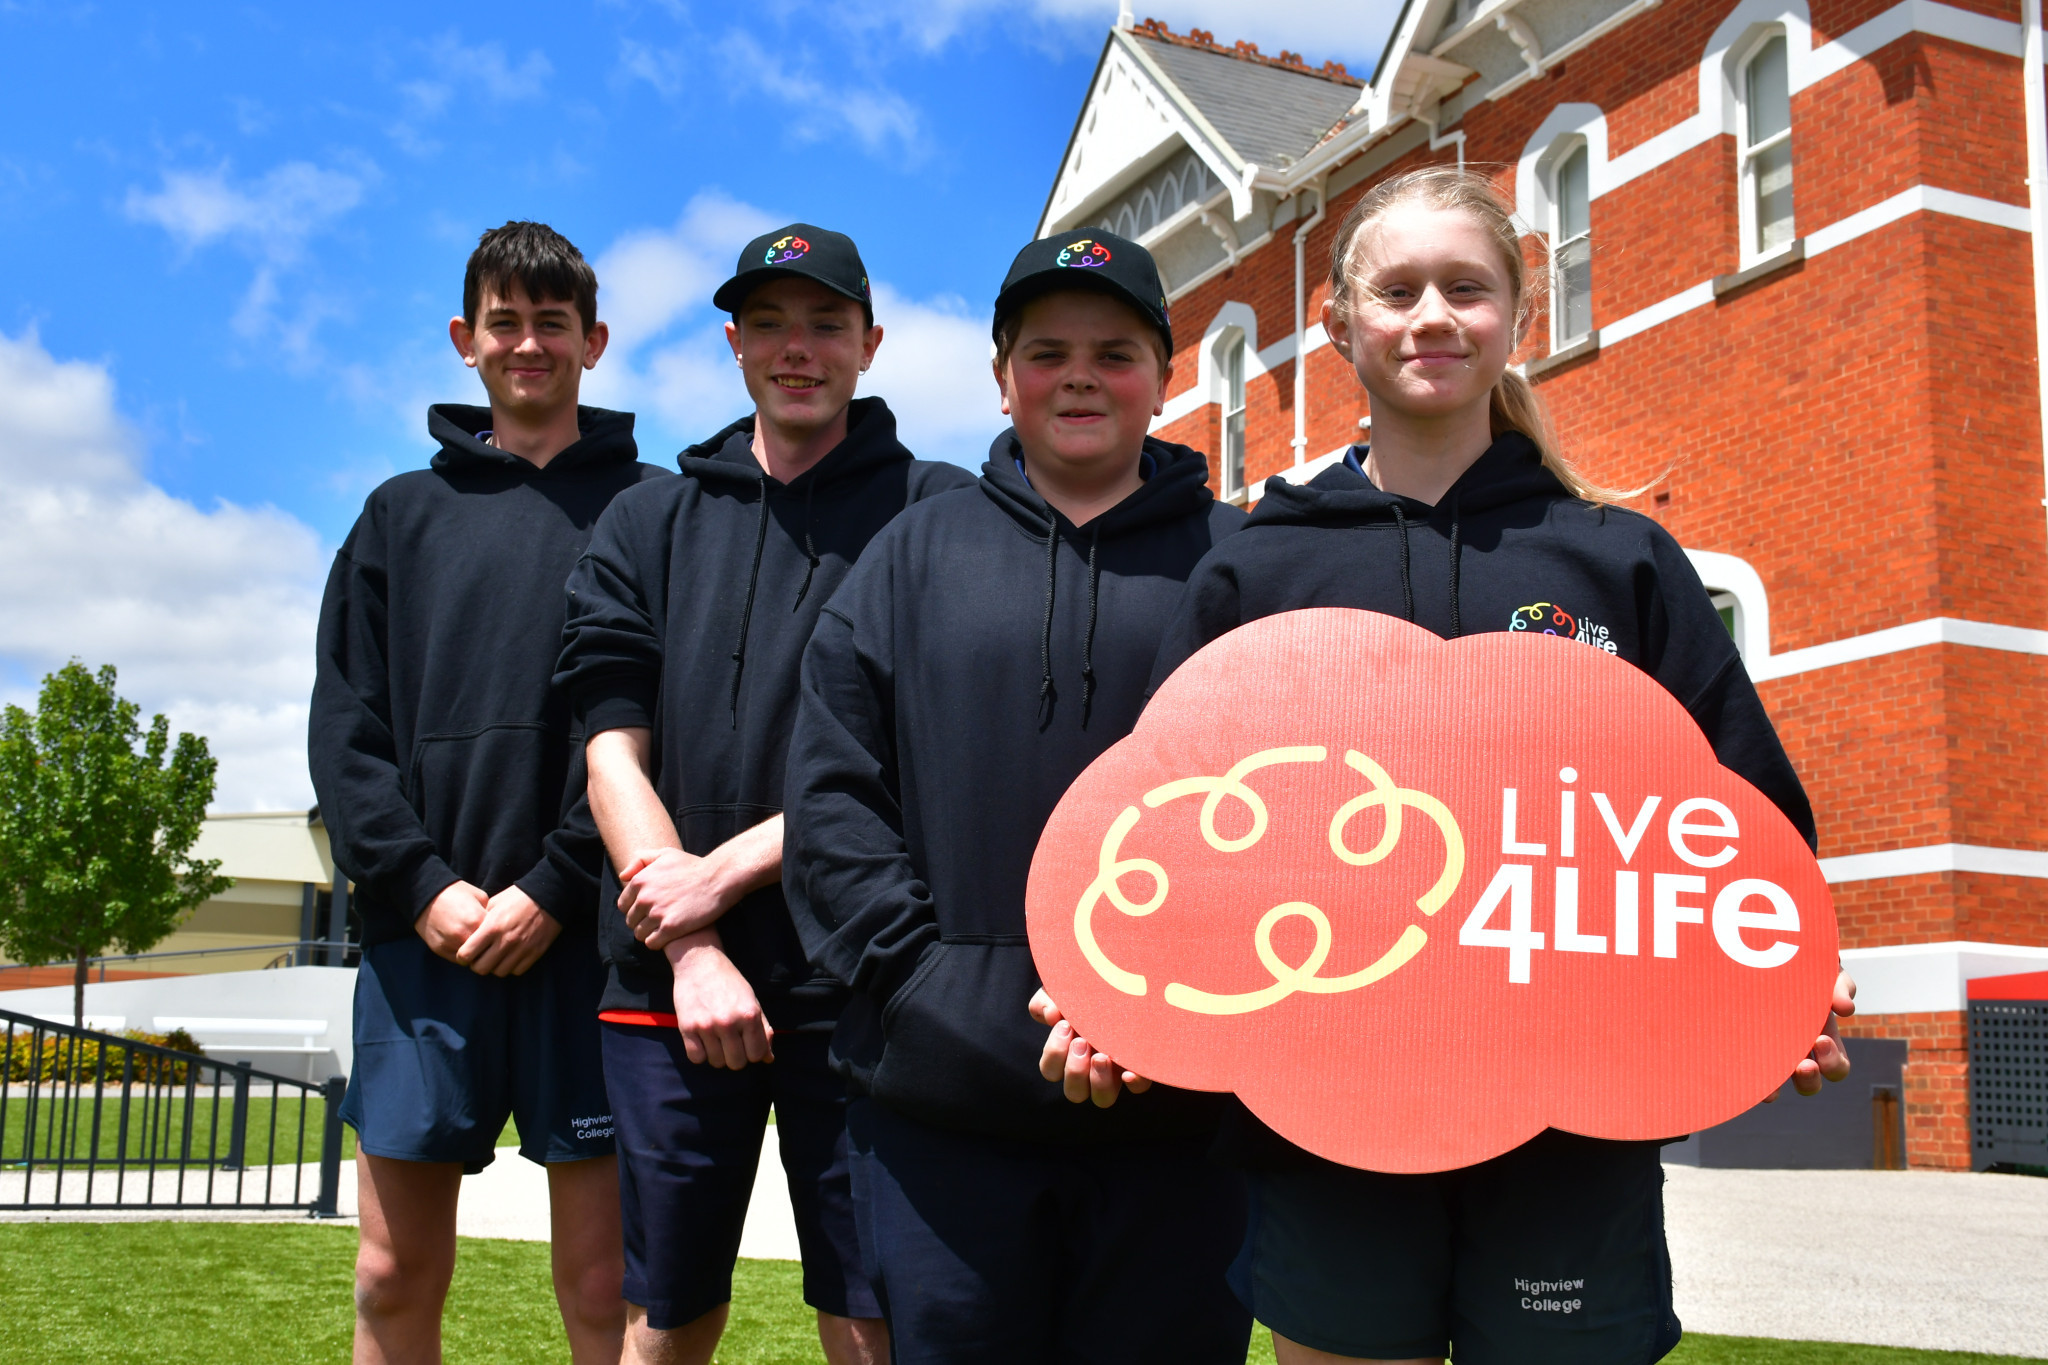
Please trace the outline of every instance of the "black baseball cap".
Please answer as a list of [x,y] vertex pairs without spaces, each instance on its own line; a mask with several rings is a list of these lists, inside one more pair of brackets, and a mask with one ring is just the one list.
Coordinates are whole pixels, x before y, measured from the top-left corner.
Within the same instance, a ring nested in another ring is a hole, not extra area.
[[1126,302],[1159,331],[1171,356],[1173,344],[1165,293],[1154,259],[1146,249],[1121,236],[1094,228],[1080,228],[1036,240],[1018,252],[995,303],[992,331],[1029,301],[1046,293],[1075,288],[1100,290]]
[[736,315],[751,290],[777,277],[801,275],[862,304],[872,325],[872,298],[866,270],[853,240],[845,235],[804,223],[793,223],[755,238],[742,250],[733,276],[716,290],[713,302],[718,309]]

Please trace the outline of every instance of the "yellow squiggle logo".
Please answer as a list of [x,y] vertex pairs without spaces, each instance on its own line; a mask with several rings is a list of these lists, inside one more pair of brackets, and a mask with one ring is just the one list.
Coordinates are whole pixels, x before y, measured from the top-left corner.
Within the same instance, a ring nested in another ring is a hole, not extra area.
[[[1334,994],[1363,988],[1394,973],[1427,945],[1427,932],[1411,924],[1375,962],[1359,971],[1328,979],[1318,975],[1333,947],[1333,931],[1325,912],[1308,902],[1290,901],[1268,910],[1255,930],[1254,949],[1274,983],[1255,991],[1219,995],[1173,981],[1161,993],[1168,1004],[1196,1014],[1229,1015],[1255,1012],[1298,992]],[[1371,782],[1373,788],[1345,803],[1333,816],[1327,835],[1332,852],[1349,866],[1369,866],[1383,860],[1400,842],[1403,810],[1414,809],[1434,822],[1446,846],[1443,872],[1416,905],[1431,916],[1450,899],[1462,877],[1466,855],[1461,832],[1448,807],[1430,794],[1399,786],[1379,764],[1351,749],[1344,762]],[[1098,851],[1098,872],[1075,906],[1075,937],[1082,954],[1103,980],[1126,995],[1147,994],[1147,977],[1119,966],[1101,949],[1092,925],[1095,908],[1105,900],[1133,918],[1151,915],[1165,904],[1170,886],[1165,868],[1152,859],[1122,857],[1122,843],[1142,817],[1138,806],[1128,806],[1111,822]],[[1237,853],[1256,845],[1269,827],[1269,813],[1261,796],[1243,781],[1248,774],[1275,764],[1324,762],[1329,753],[1323,746],[1294,746],[1264,750],[1246,757],[1221,776],[1200,776],[1168,782],[1144,794],[1143,804],[1151,809],[1184,796],[1204,796],[1198,824],[1205,841],[1218,852]],[[1315,930],[1315,942],[1300,965],[1288,964],[1272,945],[1275,927],[1292,918],[1306,919]],[[1352,818],[1373,807],[1382,810],[1385,826],[1380,842],[1364,853],[1352,850],[1343,835]],[[1252,817],[1249,830],[1236,837],[1220,835],[1215,824],[1218,809],[1226,798],[1242,804]],[[1121,879],[1139,873],[1151,880],[1151,895],[1136,902],[1123,891]]]

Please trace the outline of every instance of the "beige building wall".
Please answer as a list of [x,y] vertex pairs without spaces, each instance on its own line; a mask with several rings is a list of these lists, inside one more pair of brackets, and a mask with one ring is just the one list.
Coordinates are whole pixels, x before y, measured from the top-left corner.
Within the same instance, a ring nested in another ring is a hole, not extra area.
[[[327,936],[327,899],[334,873],[325,828],[302,811],[215,814],[207,817],[193,852],[195,859],[220,859],[220,873],[234,880],[230,889],[196,907],[182,925],[151,951],[159,953],[214,949],[205,956],[152,958],[132,964],[135,970],[186,973],[250,970],[270,965],[287,950],[271,945],[296,944],[305,936],[309,895],[317,912],[309,935],[317,940]],[[113,960],[109,969],[120,971],[125,964]],[[245,947],[247,952],[218,952]]]

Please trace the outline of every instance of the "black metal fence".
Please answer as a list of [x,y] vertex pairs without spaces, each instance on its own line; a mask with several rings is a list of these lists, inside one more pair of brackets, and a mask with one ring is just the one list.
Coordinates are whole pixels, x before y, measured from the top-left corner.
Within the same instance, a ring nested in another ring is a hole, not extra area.
[[0,1010],[0,1210],[305,1209],[314,1217],[336,1217],[343,1141],[339,1111],[345,1080],[301,1081],[183,1051]]

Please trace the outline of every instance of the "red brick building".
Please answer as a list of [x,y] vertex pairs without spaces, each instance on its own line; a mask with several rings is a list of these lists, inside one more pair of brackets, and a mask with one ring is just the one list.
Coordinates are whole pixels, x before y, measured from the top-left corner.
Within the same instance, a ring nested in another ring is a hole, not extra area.
[[1822,856],[1864,1005],[1854,1033],[1910,1040],[1904,1083],[1908,1158],[1917,1166],[1969,1167],[1965,980],[2048,967],[2048,530],[2044,517],[2040,248],[2048,245],[2027,169],[2041,160],[2041,106],[2022,91],[2029,18],[2015,0],[1408,0],[1373,79],[1146,21],[1111,32],[1040,225],[1041,234],[1100,225],[1145,242],[1166,272],[1181,354],[1160,434],[1212,452],[1221,495],[1255,502],[1265,476],[1311,477],[1370,427],[1364,394],[1315,323],[1336,222],[1372,182],[1417,165],[1462,160],[1499,177],[1529,234],[1550,244],[1552,301],[1519,355],[1580,467],[1610,487],[1658,483],[1637,505],[1680,539],[1716,597],[1818,809]]

